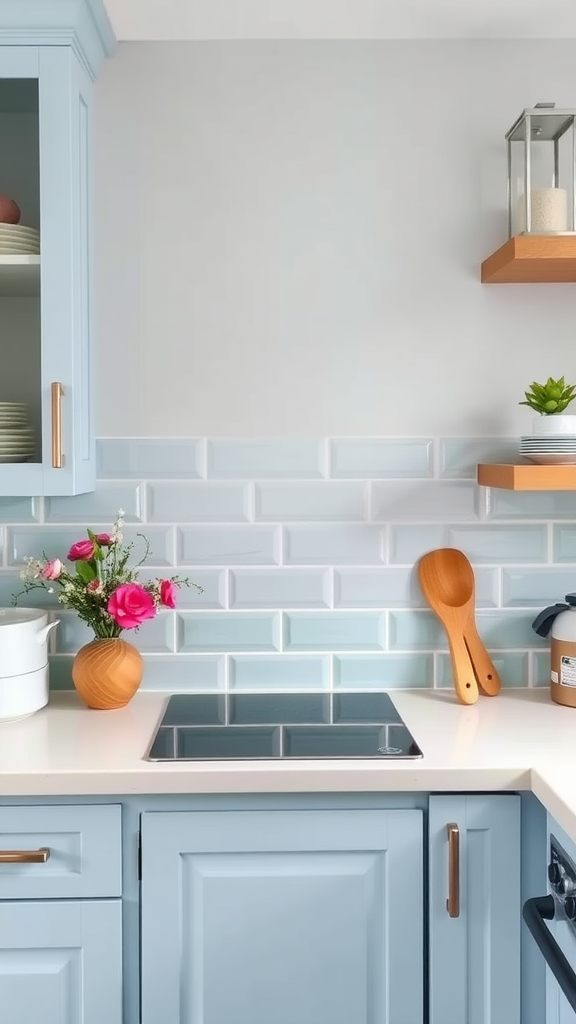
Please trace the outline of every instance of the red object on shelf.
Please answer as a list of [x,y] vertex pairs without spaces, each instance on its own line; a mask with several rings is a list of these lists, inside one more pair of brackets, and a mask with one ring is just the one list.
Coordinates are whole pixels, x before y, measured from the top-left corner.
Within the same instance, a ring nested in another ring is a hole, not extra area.
[[21,210],[15,201],[8,196],[0,195],[0,223],[17,224],[20,222],[21,214]]

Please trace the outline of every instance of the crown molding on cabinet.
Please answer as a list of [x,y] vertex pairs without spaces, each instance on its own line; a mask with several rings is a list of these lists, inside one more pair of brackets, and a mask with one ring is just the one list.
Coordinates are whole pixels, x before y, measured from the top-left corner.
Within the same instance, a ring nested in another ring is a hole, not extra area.
[[103,0],[2,0],[0,7],[0,37],[2,46],[71,46],[82,60],[91,76],[95,77],[104,58],[111,55],[116,47],[116,38]]

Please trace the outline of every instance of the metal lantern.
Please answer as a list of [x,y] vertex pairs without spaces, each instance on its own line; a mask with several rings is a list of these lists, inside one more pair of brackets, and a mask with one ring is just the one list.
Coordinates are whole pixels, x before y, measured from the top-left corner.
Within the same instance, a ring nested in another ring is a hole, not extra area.
[[509,238],[520,234],[541,235],[576,234],[576,109],[556,109],[554,103],[539,103],[533,108],[525,109],[506,135],[508,159],[508,208]]

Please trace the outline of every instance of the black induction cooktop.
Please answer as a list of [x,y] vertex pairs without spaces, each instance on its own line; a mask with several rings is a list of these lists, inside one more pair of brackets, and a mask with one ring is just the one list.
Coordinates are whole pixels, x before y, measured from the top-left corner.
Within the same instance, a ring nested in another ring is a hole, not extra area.
[[181,694],[171,696],[147,756],[147,760],[158,761],[365,758],[382,759],[412,759],[421,757],[422,753],[398,713],[387,693],[354,693],[242,694]]

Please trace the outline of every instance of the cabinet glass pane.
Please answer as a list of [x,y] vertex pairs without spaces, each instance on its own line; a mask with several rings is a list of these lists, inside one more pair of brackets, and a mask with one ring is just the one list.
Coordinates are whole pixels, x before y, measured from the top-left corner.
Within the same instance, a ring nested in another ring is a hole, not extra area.
[[2,78],[0,82],[0,195],[14,200],[20,210],[20,218],[11,206],[0,200],[0,463],[41,462],[41,340],[40,317],[40,268],[39,105],[37,80]]

